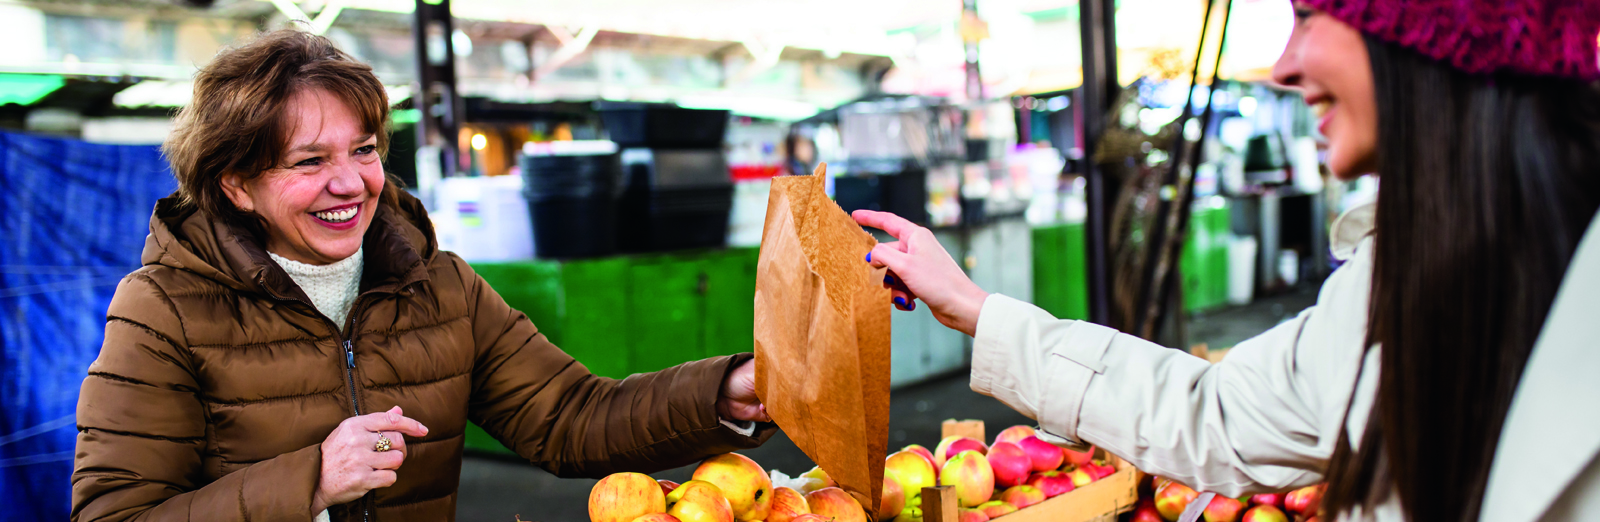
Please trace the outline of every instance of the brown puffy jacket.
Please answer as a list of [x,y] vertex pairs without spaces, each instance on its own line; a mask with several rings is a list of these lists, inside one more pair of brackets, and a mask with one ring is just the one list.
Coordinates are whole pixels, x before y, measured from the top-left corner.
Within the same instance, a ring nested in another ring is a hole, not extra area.
[[438,251],[424,210],[414,198],[403,196],[398,207],[380,205],[364,241],[365,263],[360,290],[343,335],[267,255],[257,237],[165,198],[155,208],[141,268],[123,279],[109,307],[104,346],[83,384],[77,414],[79,432],[73,481],[73,520],[308,520],[321,464],[320,444],[344,418],[399,407],[431,429],[426,437],[407,441],[408,455],[393,486],[374,490],[361,500],[329,509],[334,520],[453,520],[466,421],[475,422],[520,455],[558,475],[595,477],[621,470],[649,472],[684,465],[713,454],[757,446],[774,432],[768,424],[751,439],[720,425],[714,404],[726,372],[749,355],[708,359],[618,381],[594,375],[547,340],[523,314],[511,308],[456,255]]

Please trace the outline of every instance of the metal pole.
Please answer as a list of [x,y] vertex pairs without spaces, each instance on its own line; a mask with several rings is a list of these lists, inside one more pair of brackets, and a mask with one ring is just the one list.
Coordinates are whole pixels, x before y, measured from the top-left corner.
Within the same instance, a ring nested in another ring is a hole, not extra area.
[[1079,0],[1083,60],[1083,83],[1080,89],[1083,124],[1084,161],[1087,195],[1086,239],[1087,283],[1090,321],[1109,326],[1110,317],[1109,230],[1109,202],[1115,200],[1117,187],[1108,185],[1105,173],[1094,161],[1095,152],[1105,128],[1107,114],[1120,87],[1117,77],[1113,0]]
[[444,177],[454,176],[457,166],[458,134],[462,110],[455,71],[455,55],[452,38],[454,31],[450,5],[450,0],[416,0],[413,21],[413,32],[417,66],[417,83],[414,89],[413,101],[420,114],[417,130],[417,147],[439,147],[441,158],[441,172]]
[[1208,0],[1204,10],[1203,20],[1183,109],[1176,121],[1178,132],[1170,148],[1168,166],[1158,196],[1158,205],[1148,239],[1145,260],[1138,287],[1137,303],[1134,309],[1134,333],[1150,340],[1155,329],[1149,318],[1160,313],[1152,308],[1166,306],[1165,302],[1154,301],[1155,297],[1160,293],[1165,270],[1158,263],[1166,259],[1165,245],[1178,188],[1182,170],[1186,165],[1185,157],[1189,148],[1183,131],[1190,120],[1193,108],[1194,91],[1197,86],[1212,14],[1212,9],[1218,0]]
[[[1194,199],[1194,182],[1193,175],[1198,169],[1207,136],[1206,132],[1214,116],[1215,92],[1220,80],[1220,66],[1226,39],[1233,0],[1226,0],[1221,28],[1219,35],[1219,43],[1206,106],[1201,117],[1202,131],[1194,146],[1195,154],[1188,160],[1190,176],[1186,189],[1180,192],[1178,204],[1178,222],[1176,228],[1175,237],[1181,241],[1185,239],[1192,211],[1191,207]],[[1159,288],[1160,294],[1157,298],[1160,303],[1168,303],[1169,296],[1174,295],[1180,275],[1176,268],[1180,258],[1182,249],[1181,242],[1167,251],[1167,266],[1174,268],[1166,272]],[[1159,334],[1161,322],[1166,314],[1173,312],[1164,304],[1152,321],[1152,339]],[[1181,309],[1181,302],[1177,307]]]

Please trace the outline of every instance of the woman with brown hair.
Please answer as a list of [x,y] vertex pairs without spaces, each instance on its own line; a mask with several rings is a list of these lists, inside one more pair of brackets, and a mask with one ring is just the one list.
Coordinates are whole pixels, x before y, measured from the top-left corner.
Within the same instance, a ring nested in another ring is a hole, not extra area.
[[123,279],[108,310],[105,343],[82,386],[73,488],[73,520],[453,520],[466,421],[474,422],[520,455],[560,476],[601,476],[618,471],[651,471],[681,466],[713,454],[757,446],[775,432],[754,393],[751,355],[712,358],[618,381],[593,375],[541,335],[527,317],[511,308],[458,256],[438,250],[427,214],[381,170],[388,143],[388,100],[373,72],[320,37],[284,29],[223,53],[196,74],[194,102],[179,113],[175,129],[165,146],[180,192],[157,203],[140,268]]
[[896,300],[922,299],[941,322],[975,337],[971,386],[1038,420],[1043,432],[1069,442],[1094,443],[1151,472],[1230,497],[1330,481],[1324,516],[1341,519],[1482,521],[1600,520],[1600,319],[1600,224],[1600,91],[1596,90],[1600,3],[1591,0],[1308,0],[1294,2],[1297,25],[1273,75],[1278,83],[1301,90],[1319,114],[1328,145],[1327,167],[1342,180],[1377,172],[1383,181],[1376,204],[1352,209],[1333,225],[1334,255],[1347,260],[1324,284],[1315,307],[1235,348],[1217,365],[1091,323],[1059,320],[1025,302],[986,293],[968,280],[927,231],[890,214],[860,211],[856,219],[901,239],[875,248],[867,261],[890,268],[899,282]]

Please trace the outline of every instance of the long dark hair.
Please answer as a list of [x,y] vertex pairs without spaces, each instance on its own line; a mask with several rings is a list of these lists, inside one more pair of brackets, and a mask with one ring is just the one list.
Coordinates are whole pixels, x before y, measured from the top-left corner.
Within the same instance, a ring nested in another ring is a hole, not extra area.
[[1325,512],[1336,513],[1375,504],[1396,491],[1409,520],[1476,521],[1504,420],[1524,368],[1576,246],[1600,205],[1600,93],[1593,85],[1571,79],[1470,75],[1406,49],[1368,37],[1366,44],[1373,73],[1378,120],[1377,164],[1381,182],[1377,205],[1374,270],[1367,345],[1382,347],[1375,403],[1358,448],[1353,449],[1344,429],[1332,459]]

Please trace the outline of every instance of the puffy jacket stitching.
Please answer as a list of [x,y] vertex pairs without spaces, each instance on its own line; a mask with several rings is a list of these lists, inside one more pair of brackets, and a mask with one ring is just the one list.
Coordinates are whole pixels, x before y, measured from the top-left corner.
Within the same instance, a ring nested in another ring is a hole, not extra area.
[[[136,270],[132,275],[142,279],[160,294],[161,301],[168,307],[174,317],[178,322],[179,331],[186,337],[187,336],[187,329],[183,322],[183,316],[179,311],[175,303],[165,289],[148,274]],[[182,352],[189,339],[185,338],[183,344],[174,343],[174,347],[179,348]]]
[[471,370],[465,371],[442,377],[420,381],[390,383],[369,385],[365,387],[370,390],[378,390],[403,387],[410,387],[419,386],[437,383],[471,375]]
[[120,316],[108,315],[106,319],[106,323],[118,322],[125,323],[134,327],[142,330],[168,344],[176,349],[181,349],[181,345],[166,335],[142,323],[126,318]]
[[258,404],[267,402],[292,400],[339,393],[342,389],[331,390],[264,398],[260,399],[242,399],[234,400],[209,397],[201,397],[202,401],[210,404],[230,406]]
[[261,349],[273,347],[280,345],[301,344],[307,344],[314,345],[334,338],[330,336],[308,338],[307,337],[286,339],[243,344],[225,344],[221,343],[211,344],[198,344],[191,347],[193,349],[233,349],[240,350]]
[[450,323],[463,320],[468,320],[472,317],[466,314],[429,324],[420,325],[401,329],[390,328],[364,331],[360,332],[361,336],[376,334],[380,334],[392,337],[408,333],[419,330],[442,327]]
[[112,373],[92,371],[87,374],[90,377],[98,377],[103,379],[152,388],[188,392],[193,394],[196,390],[186,387],[167,388],[169,387],[155,385],[144,381]]
[[77,425],[77,429],[80,433],[87,432],[92,430],[115,435],[125,436],[187,444],[204,442],[205,437],[201,436],[189,437],[172,437],[134,432],[102,428],[81,425]]
[[244,495],[245,483],[250,478],[248,475],[249,467],[241,471],[241,479],[238,484],[238,494],[237,499],[240,513],[245,522],[250,522],[251,519]]

